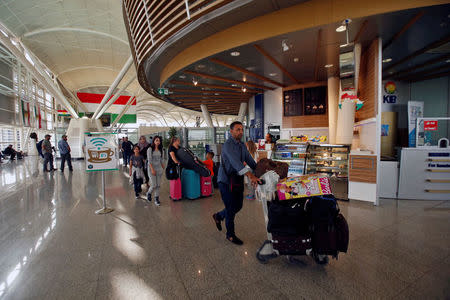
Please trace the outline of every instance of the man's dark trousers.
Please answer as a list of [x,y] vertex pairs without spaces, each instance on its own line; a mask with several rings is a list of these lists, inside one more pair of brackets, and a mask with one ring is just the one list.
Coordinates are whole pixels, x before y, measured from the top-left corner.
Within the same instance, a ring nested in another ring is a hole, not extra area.
[[224,218],[227,230],[227,237],[235,236],[235,229],[234,222],[235,216],[241,209],[243,205],[243,190],[237,191],[232,192],[229,184],[225,184],[219,181],[219,188],[221,193],[221,197],[226,208],[218,213],[219,217],[222,221]]
[[71,162],[71,158],[70,151],[69,153],[63,154],[61,154],[61,171],[64,171],[65,161],[67,161],[67,165],[68,165],[70,171],[74,170],[73,169]]
[[44,156],[43,169],[45,171],[47,171],[47,166],[50,162],[50,169],[49,171],[52,171],[54,169],[53,162],[53,157],[52,153],[50,153],[46,152],[45,154],[44,152]]

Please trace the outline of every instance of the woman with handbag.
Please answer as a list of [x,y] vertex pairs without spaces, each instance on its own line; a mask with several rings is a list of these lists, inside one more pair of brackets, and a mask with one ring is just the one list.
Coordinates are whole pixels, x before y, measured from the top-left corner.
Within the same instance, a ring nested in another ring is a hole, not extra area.
[[147,153],[148,170],[150,177],[150,187],[147,193],[147,199],[150,203],[152,200],[152,192],[154,192],[155,200],[155,205],[160,206],[159,195],[160,186],[164,168],[164,164],[162,158],[162,148],[161,137],[155,136],[150,147],[148,148]]
[[181,174],[180,169],[180,162],[176,156],[176,152],[180,147],[180,139],[177,137],[172,137],[170,143],[168,150],[168,162],[166,172],[166,177],[170,182],[170,197],[174,200],[181,200],[181,182],[180,178]]

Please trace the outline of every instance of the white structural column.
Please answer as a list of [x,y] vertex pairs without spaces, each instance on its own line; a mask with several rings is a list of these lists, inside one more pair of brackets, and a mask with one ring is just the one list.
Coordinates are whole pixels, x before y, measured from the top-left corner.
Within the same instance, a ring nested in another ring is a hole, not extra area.
[[242,102],[240,105],[239,113],[238,114],[237,121],[242,122],[243,122],[245,116],[247,111],[247,104],[246,102]]
[[3,45],[16,57],[21,64],[23,64],[28,71],[49,91],[53,94],[56,99],[61,103],[74,118],[79,118],[78,114],[70,104],[63,94],[55,87],[53,82],[48,78],[43,75],[44,71],[39,69],[40,67],[38,63],[34,65],[29,62],[24,53],[17,48],[11,41],[10,38],[0,34],[0,40]]
[[136,76],[133,76],[116,94],[107,102],[101,110],[96,117],[96,119],[99,119],[102,115],[102,114],[106,112],[106,111],[110,106],[114,104],[114,102],[118,99],[121,94],[136,78]]
[[126,74],[133,62],[133,58],[134,57],[130,56],[117,76],[112,84],[109,88],[107,92],[104,96],[101,102],[94,113],[92,119],[96,119],[98,114],[102,109],[104,105],[108,102],[108,100],[111,96],[114,90],[123,78],[125,74]]
[[200,106],[203,116],[204,119],[208,127],[209,127],[213,128],[214,126],[212,121],[211,116],[206,105],[202,104]]
[[113,122],[111,125],[111,129],[112,128],[116,125],[126,112],[129,108],[130,107],[132,102],[137,98],[131,96],[129,100],[122,110],[115,120]]
[[328,109],[329,131],[329,144],[336,144],[336,133],[338,113],[339,87],[339,77],[328,77],[328,83],[327,87],[328,91]]

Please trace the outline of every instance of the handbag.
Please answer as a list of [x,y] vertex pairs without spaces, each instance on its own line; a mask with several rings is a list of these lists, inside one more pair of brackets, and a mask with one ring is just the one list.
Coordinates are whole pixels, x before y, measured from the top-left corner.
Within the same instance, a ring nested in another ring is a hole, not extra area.
[[169,180],[174,180],[179,178],[180,176],[180,167],[177,165],[170,165],[172,166],[167,166],[166,171],[165,169],[166,177]]

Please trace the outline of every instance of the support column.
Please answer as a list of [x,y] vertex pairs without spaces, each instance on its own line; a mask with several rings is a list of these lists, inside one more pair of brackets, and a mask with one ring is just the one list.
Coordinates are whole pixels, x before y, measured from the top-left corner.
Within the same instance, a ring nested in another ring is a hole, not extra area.
[[338,114],[339,92],[339,77],[329,77],[327,86],[328,94],[328,103],[329,137],[329,144],[336,144],[336,138],[337,122]]
[[208,127],[214,127],[213,123],[212,122],[211,116],[206,105],[202,104],[201,103],[200,107],[202,111],[203,117]]
[[107,103],[113,92],[129,69],[133,62],[133,58],[134,57],[130,56],[124,65],[112,84],[109,88],[107,92],[104,96],[101,102],[94,113],[92,119],[96,119],[98,114],[102,110],[103,106]]
[[96,119],[99,119],[106,111],[110,106],[114,104],[114,102],[118,99],[121,94],[136,78],[136,76],[133,76],[116,94],[107,102],[101,110],[96,117]]
[[238,121],[243,122],[245,115],[247,111],[247,104],[246,102],[242,102],[240,105],[240,107],[237,119]]

